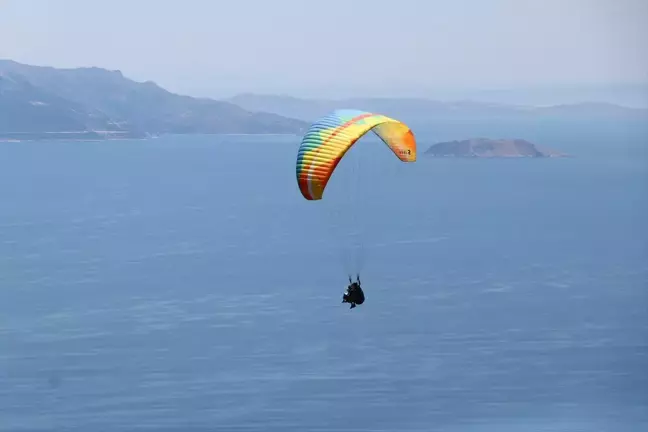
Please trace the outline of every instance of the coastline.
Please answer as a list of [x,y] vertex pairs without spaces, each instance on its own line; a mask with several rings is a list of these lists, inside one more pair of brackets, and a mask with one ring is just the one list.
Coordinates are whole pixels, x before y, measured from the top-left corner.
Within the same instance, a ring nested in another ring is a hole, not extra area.
[[116,141],[139,141],[157,139],[166,136],[260,136],[275,136],[298,137],[302,135],[295,133],[216,133],[168,134],[164,134],[145,136],[114,136],[98,137],[94,136],[85,138],[83,137],[70,137],[60,136],[59,133],[52,133],[56,136],[44,136],[45,133],[38,133],[39,137],[27,138],[20,138],[0,136],[0,143],[42,142],[60,141],[63,142],[93,142]]

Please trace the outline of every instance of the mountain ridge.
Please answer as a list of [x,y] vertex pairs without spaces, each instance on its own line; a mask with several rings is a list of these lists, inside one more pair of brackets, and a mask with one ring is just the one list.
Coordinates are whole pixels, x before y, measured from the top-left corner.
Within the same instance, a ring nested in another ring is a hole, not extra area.
[[165,134],[203,134],[244,133],[258,134],[273,133],[298,134],[308,126],[304,121],[279,115],[274,113],[252,112],[230,102],[175,94],[150,81],[138,82],[125,77],[121,71],[90,67],[61,69],[48,66],[33,66],[0,59],[0,119],[0,136],[12,138],[28,136],[35,139],[40,135],[44,138],[52,138],[64,132],[76,132],[85,138],[89,133],[97,138],[116,137],[142,137]]
[[648,109],[628,107],[604,102],[585,102],[544,106],[521,105],[463,100],[450,100],[446,101],[424,98],[384,98],[309,99],[282,95],[266,95],[251,93],[242,93],[227,100],[251,111],[259,110],[311,121],[337,108],[343,107],[383,113],[404,120],[423,120],[433,118],[452,118],[480,119],[497,118],[527,119],[531,118],[600,119],[624,118],[629,119],[648,119]]

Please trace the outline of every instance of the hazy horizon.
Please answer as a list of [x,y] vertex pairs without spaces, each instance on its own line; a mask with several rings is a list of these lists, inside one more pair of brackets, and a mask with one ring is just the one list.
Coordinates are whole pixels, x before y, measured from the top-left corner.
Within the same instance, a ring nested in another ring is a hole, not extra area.
[[43,2],[6,0],[0,2],[0,41],[0,57],[28,64],[61,67],[98,67],[120,71],[136,81],[150,80],[171,91],[188,95],[224,98],[241,93],[284,94],[300,97],[407,96],[414,94],[468,94],[472,92],[533,89],[541,94],[545,88],[561,89],[648,82],[648,30],[642,25],[648,15],[648,2],[633,0],[526,1],[500,0],[476,3],[406,0],[389,9],[385,0],[329,1],[326,8],[293,0],[225,2],[200,0],[162,3],[145,0],[131,3],[124,0],[88,2],[67,0],[64,7]]

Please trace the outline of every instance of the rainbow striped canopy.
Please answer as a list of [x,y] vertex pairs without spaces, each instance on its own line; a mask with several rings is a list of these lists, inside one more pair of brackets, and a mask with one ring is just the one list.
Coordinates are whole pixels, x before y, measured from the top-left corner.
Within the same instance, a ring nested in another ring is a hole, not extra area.
[[303,138],[298,151],[296,167],[297,182],[302,195],[308,200],[320,200],[333,172],[340,161],[353,144],[369,131],[373,131],[394,153],[403,162],[416,162],[416,140],[410,128],[402,122],[383,115],[357,110],[336,110],[313,123]]

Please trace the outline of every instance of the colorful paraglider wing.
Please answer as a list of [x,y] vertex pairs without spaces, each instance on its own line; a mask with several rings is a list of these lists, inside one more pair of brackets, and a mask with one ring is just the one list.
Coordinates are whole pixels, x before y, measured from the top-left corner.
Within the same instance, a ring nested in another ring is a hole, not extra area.
[[414,162],[416,158],[416,142],[413,134],[408,126],[384,115],[355,110],[338,110],[317,120],[310,128],[304,136],[298,151],[296,171],[298,184],[302,195],[309,200],[321,200],[325,188],[333,172],[344,155],[355,142],[372,129],[402,162]]

